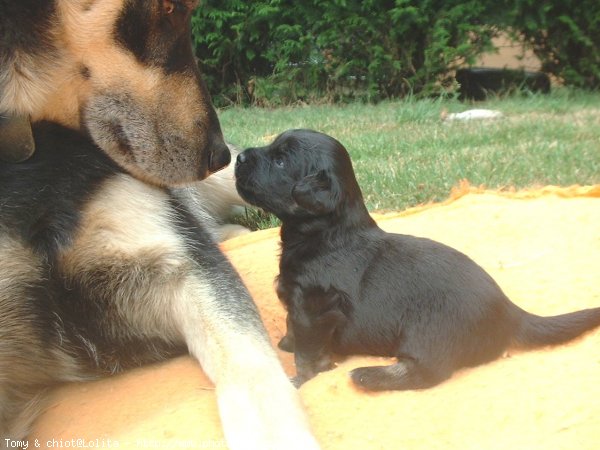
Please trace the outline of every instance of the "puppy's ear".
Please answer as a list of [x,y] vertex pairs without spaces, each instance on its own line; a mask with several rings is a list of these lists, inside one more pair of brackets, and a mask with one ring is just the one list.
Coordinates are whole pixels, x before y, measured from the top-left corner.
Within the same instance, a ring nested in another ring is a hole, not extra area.
[[338,186],[324,169],[314,174],[307,176],[296,184],[292,191],[292,197],[300,206],[314,213],[321,214],[332,212],[336,209],[341,197]]
[[33,154],[35,147],[29,118],[26,116],[16,116],[0,116],[0,160],[11,163],[17,163],[27,160]]

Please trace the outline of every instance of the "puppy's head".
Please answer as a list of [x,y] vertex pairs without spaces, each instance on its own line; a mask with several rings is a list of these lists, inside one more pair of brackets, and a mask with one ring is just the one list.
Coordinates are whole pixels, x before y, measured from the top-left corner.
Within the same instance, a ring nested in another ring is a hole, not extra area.
[[356,181],[349,155],[343,145],[330,136],[312,130],[290,130],[281,134],[269,145],[265,147],[247,149],[238,156],[236,164],[236,186],[240,194],[247,202],[271,212],[281,219],[322,216],[338,212],[357,204],[362,204],[362,194]]

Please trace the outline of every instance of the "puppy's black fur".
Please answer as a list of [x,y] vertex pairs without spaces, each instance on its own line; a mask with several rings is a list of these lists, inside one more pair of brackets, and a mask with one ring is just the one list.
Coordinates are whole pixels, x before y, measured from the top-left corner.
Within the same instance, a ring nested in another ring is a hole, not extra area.
[[510,301],[490,276],[478,265],[462,253],[432,240],[385,232],[379,228],[367,212],[347,151],[338,141],[326,135],[306,130],[294,130],[283,133],[268,147],[248,149],[239,155],[236,166],[237,188],[244,199],[277,215],[283,222],[281,232],[282,247],[277,292],[288,311],[288,332],[279,345],[284,349],[294,351],[298,374],[297,382],[302,382],[331,367],[331,354],[365,354],[397,357],[398,362],[392,366],[357,368],[350,375],[357,385],[368,390],[415,389],[431,387],[450,377],[459,368],[479,365],[497,358],[509,347],[533,348],[567,342],[600,324],[600,307],[552,317],[540,317],[524,311]]

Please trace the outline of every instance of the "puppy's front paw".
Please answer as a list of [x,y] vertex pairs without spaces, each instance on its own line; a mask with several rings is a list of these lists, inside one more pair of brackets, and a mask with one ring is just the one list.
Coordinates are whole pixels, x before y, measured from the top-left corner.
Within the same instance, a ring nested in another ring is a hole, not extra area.
[[297,375],[298,376],[291,377],[290,380],[293,386],[298,389],[299,388],[308,380],[307,378]]
[[279,342],[278,344],[278,348],[284,351],[292,353],[294,352],[294,340],[289,335],[285,335]]

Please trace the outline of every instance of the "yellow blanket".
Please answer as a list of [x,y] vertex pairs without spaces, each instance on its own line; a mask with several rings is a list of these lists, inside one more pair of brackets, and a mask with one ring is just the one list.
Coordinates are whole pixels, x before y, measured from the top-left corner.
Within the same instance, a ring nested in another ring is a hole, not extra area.
[[[595,450],[600,448],[600,330],[595,330],[574,343],[548,350],[513,354],[487,365],[462,371],[440,386],[424,391],[368,394],[354,389],[346,373],[353,367],[390,361],[384,358],[352,357],[307,383],[300,390],[316,434],[324,449],[461,449]],[[538,315],[552,315],[600,305],[600,186],[561,189],[550,187],[535,191],[497,193],[461,186],[447,202],[376,217],[380,225],[388,231],[429,237],[459,249],[484,267],[516,304]],[[97,382],[67,386],[53,393],[53,407],[37,422],[32,438],[43,444],[74,439],[93,440],[99,444],[118,441],[120,448],[168,447],[224,448],[213,388],[198,366],[189,358],[181,358]],[[273,290],[273,280],[277,272],[278,230],[264,230],[225,242],[222,247],[243,277],[258,304],[274,344],[285,332],[284,314]],[[288,373],[294,374],[292,355],[279,352]]]

